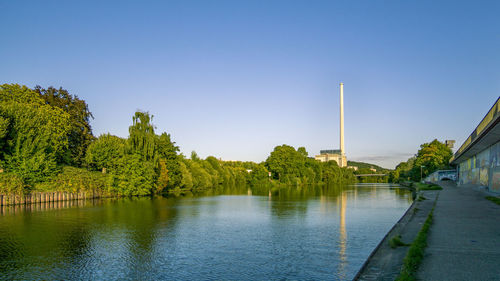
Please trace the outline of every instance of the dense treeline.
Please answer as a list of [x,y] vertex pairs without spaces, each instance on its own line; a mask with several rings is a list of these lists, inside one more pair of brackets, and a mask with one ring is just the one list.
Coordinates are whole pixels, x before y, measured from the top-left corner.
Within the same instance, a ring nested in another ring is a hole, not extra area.
[[357,167],[357,170],[354,171],[355,175],[360,175],[381,174],[385,174],[385,176],[358,176],[357,178],[358,182],[365,183],[385,183],[389,182],[389,175],[391,170],[380,167],[380,166],[368,163],[352,161],[348,161],[347,164],[351,167]]
[[446,169],[451,169],[449,162],[452,156],[452,150],[443,143],[435,139],[431,142],[422,144],[416,155],[410,158],[406,162],[402,162],[396,166],[395,170],[391,172],[389,180],[393,182],[406,181],[410,180],[413,181],[418,181],[437,170]]
[[335,161],[323,162],[316,161],[314,158],[309,158],[307,152],[304,147],[300,147],[296,150],[291,146],[286,145],[276,146],[265,162],[265,166],[271,174],[271,178],[283,183],[299,185],[302,184],[325,183],[330,184],[330,183],[351,182],[356,181],[352,169],[344,168],[339,167]]
[[296,149],[287,145],[277,146],[264,163],[222,161],[212,156],[201,160],[194,151],[189,159],[179,153],[179,148],[168,133],[157,134],[152,121],[153,116],[146,112],[137,111],[133,117],[128,138],[122,138],[108,134],[104,134],[96,138],[92,133],[90,121],[93,117],[86,102],[64,90],[51,87],[45,89],[38,86],[33,89],[15,84],[2,84],[0,88],[0,193],[24,193],[32,191],[64,191],[75,192],[97,189],[111,195],[146,195],[170,190],[215,188],[219,186],[270,186],[349,182],[355,180],[352,170],[341,168],[334,162],[321,163],[310,158],[303,147]]

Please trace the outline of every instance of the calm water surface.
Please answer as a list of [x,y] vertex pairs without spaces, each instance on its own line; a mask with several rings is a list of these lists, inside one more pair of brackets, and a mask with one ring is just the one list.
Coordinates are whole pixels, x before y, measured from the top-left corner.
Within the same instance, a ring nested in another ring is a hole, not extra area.
[[271,196],[264,192],[259,196],[246,189],[224,189],[207,194],[165,197],[71,202],[0,209],[0,279],[115,280],[347,280],[352,279],[372,250],[411,204],[411,193],[385,184],[365,184],[352,186],[291,188]]

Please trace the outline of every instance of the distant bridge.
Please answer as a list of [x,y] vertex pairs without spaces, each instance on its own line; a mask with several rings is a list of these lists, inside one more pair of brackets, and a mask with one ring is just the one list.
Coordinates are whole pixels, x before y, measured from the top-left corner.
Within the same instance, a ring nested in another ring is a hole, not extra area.
[[385,176],[388,174],[357,174],[354,176],[358,177],[362,177],[377,176]]

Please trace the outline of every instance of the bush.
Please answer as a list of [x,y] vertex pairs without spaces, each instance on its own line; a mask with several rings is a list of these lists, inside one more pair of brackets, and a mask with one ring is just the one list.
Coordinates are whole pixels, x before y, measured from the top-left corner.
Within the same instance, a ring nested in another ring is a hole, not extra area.
[[119,160],[117,171],[109,174],[109,184],[112,192],[115,192],[120,195],[131,196],[129,195],[139,196],[151,194],[155,181],[155,172],[153,163],[149,161],[143,161],[141,156],[137,154],[127,154]]
[[402,241],[401,240],[401,235],[399,235],[391,238],[389,242],[390,247],[394,249],[400,246],[409,246],[410,244],[405,243]]
[[10,173],[0,173],[0,194],[12,194],[12,193],[20,195],[24,193],[24,189],[25,185],[22,179],[17,175]]
[[67,166],[63,168],[61,173],[55,177],[50,181],[36,184],[34,188],[37,191],[58,191],[71,192],[73,193],[94,190],[99,190],[103,191],[108,190],[106,183],[107,179],[106,175],[99,172],[89,171],[85,169],[72,167]]

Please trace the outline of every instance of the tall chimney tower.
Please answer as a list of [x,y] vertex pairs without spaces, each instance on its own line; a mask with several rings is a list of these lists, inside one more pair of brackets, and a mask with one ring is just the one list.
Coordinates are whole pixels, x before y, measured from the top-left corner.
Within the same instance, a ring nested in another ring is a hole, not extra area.
[[[340,83],[340,140],[341,160],[342,158],[341,162],[345,161],[344,160],[345,153],[344,142],[344,113],[343,94],[343,83]],[[339,163],[342,168],[344,166],[348,163]]]

